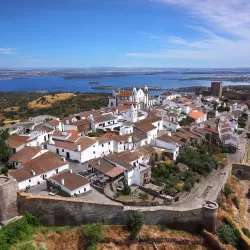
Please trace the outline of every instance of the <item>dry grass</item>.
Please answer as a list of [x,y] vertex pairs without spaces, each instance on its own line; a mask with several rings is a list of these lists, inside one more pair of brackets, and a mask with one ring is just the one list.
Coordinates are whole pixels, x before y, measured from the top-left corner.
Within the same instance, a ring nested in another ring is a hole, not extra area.
[[6,112],[15,111],[18,111],[20,107],[18,106],[11,106],[13,107],[9,107],[3,110]]
[[36,109],[43,108],[50,108],[55,102],[65,100],[70,98],[76,95],[72,93],[58,93],[60,94],[50,95],[46,95],[37,99],[29,103],[29,107],[32,108]]
[[45,234],[39,231],[34,235],[34,241],[36,246],[38,246],[42,244],[44,244],[47,246],[48,250],[56,250],[61,249],[68,250],[87,249],[84,245],[84,240],[83,242],[82,236],[79,230],[81,229],[77,228],[74,228],[76,229],[72,229],[65,232],[60,233],[53,231],[51,231]]
[[6,124],[4,125],[7,126],[15,123],[15,124],[20,122],[20,120],[12,119],[4,119],[4,121],[2,121]]
[[[247,211],[248,207],[247,201],[245,195],[245,189],[243,183],[234,176],[231,176],[227,182],[232,189],[234,193],[232,194],[227,198],[223,195],[220,196],[220,205],[219,211],[222,211],[226,213],[231,217],[242,227],[248,225],[248,215]],[[238,208],[235,203],[235,200],[237,200],[239,204]]]
[[[127,245],[120,245],[122,244],[117,245],[113,243],[108,243],[104,244],[98,244],[97,247],[98,250],[154,250],[154,248],[152,244],[146,243],[135,244]],[[186,245],[188,244],[178,245],[174,243],[169,243],[165,242],[163,243],[156,244],[159,250],[207,250],[209,249],[205,247],[200,245],[194,244]]]
[[[139,233],[138,237],[145,240],[152,238],[157,239],[166,238],[171,239],[175,242],[165,242],[157,244],[158,249],[183,250],[206,250],[207,248],[198,243],[203,241],[201,237],[192,235],[186,232],[167,229],[162,229],[158,226],[143,226]],[[86,249],[86,246],[84,244],[84,238],[81,233],[80,228],[75,228],[61,231],[55,230],[52,227],[51,230],[38,230],[33,237],[35,246],[39,247],[41,244],[46,245],[48,250],[55,250],[59,249],[72,250]],[[147,242],[138,244],[127,245],[123,242],[129,239],[130,233],[126,227],[118,226],[105,226],[104,235],[104,243],[98,244],[97,247],[98,250],[104,250],[109,249],[116,250],[125,250],[129,249],[134,250],[149,250],[154,249],[152,244]]]
[[[240,231],[241,236],[243,240],[248,245],[250,250],[250,239],[244,235],[245,234],[241,231],[242,227],[248,227],[248,203],[245,196],[245,191],[244,184],[234,176],[231,176],[227,183],[229,184],[229,185],[232,189],[234,193],[232,194],[227,198],[223,195],[220,196],[220,205],[218,213],[218,223],[219,225],[225,220]],[[237,208],[235,204],[234,199],[237,199],[239,203]]]

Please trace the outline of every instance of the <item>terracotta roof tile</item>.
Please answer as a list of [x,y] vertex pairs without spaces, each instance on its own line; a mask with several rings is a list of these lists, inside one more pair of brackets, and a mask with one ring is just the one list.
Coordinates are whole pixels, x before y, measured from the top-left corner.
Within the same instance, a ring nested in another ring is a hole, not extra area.
[[75,173],[70,173],[67,171],[66,171],[52,177],[51,180],[54,180],[62,185],[61,182],[62,179],[64,179],[64,186],[68,189],[72,191],[85,185],[89,183],[88,179],[81,176]]
[[16,148],[27,143],[29,142],[27,141],[31,141],[29,136],[17,136],[13,135],[11,136],[7,139],[8,147],[11,148]]
[[125,97],[129,97],[132,96],[132,92],[120,92],[117,96]]
[[55,143],[54,146],[57,147],[74,151],[77,151],[77,146],[80,145],[81,147],[81,152],[82,152],[88,148],[90,147],[97,142],[95,139],[92,139],[88,137],[81,137],[75,142],[64,141],[54,140]]
[[59,126],[60,122],[59,120],[51,120],[49,121],[48,121],[45,123],[53,126]]
[[24,163],[30,160],[35,156],[40,153],[41,153],[42,150],[38,148],[25,146],[25,147],[12,156],[9,160],[9,162],[13,162]]
[[[62,160],[60,156],[59,156],[55,153],[49,151],[29,161],[25,162],[21,168],[9,171],[9,174],[13,177],[19,182],[29,179],[32,177],[40,175],[57,168],[65,165],[69,163]],[[32,171],[34,171],[34,174],[32,174]]]
[[96,123],[100,123],[103,122],[117,119],[117,117],[111,114],[102,114],[104,115],[94,116],[94,121],[92,122]]
[[99,172],[103,173],[105,175],[113,178],[123,173],[125,171],[122,168],[114,166],[116,165],[111,163],[110,162],[103,158],[98,158],[96,159],[95,159],[90,162],[89,163],[90,166],[95,169]]
[[198,111],[194,111],[188,115],[190,117],[194,119],[198,119],[205,116],[207,115],[202,112]]

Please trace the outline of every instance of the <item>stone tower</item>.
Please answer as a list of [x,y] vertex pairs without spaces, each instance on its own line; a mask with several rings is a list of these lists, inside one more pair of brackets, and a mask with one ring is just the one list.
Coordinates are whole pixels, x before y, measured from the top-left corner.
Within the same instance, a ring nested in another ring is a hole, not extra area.
[[211,94],[214,96],[216,96],[220,98],[222,97],[222,94],[223,82],[211,82]]
[[8,220],[16,216],[18,216],[17,197],[17,182],[11,176],[7,177],[3,175],[0,175],[0,224],[3,222]]

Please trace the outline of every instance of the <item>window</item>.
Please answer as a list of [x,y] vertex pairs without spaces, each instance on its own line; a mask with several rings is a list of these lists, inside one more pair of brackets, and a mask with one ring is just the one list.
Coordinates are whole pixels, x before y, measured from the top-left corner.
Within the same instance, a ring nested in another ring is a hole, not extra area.
[[104,147],[104,144],[102,144],[102,147]]
[[93,151],[93,154],[95,154],[95,151]]
[[62,152],[64,152],[64,149],[62,149]]
[[28,181],[31,182],[31,180]]
[[119,143],[122,144],[122,142]]
[[80,195],[80,190],[79,193]]
[[112,143],[108,142],[108,146],[109,145]]
[[86,192],[86,188],[84,188],[84,192]]
[[95,145],[92,146],[95,147]]

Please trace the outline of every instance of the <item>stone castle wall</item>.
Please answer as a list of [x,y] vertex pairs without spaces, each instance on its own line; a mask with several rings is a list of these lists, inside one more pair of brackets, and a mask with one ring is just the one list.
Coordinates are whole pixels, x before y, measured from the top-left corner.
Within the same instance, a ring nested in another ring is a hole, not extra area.
[[214,212],[204,213],[204,207],[198,207],[194,209],[181,209],[177,207],[175,208],[168,206],[138,207],[123,206],[122,204],[116,203],[94,203],[82,201],[76,198],[67,198],[42,196],[27,194],[21,194],[18,199],[19,201],[20,213],[27,211],[40,217],[43,223],[50,225],[66,225],[77,226],[86,223],[90,223],[99,221],[105,224],[115,224],[126,225],[128,222],[131,215],[136,211],[143,213],[145,221],[145,224],[154,225],[164,225],[171,228],[193,231],[201,224],[205,225],[208,230],[214,230],[217,216],[217,208]]
[[235,163],[233,164],[232,165],[232,174],[233,174],[242,179],[250,179],[250,165],[244,164],[239,164]]
[[11,177],[7,177],[2,175],[0,175],[0,223],[1,223],[10,219],[18,215],[17,198],[17,184],[15,180]]

